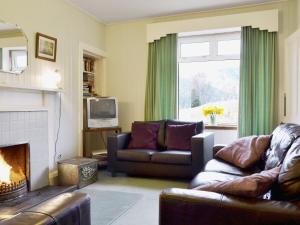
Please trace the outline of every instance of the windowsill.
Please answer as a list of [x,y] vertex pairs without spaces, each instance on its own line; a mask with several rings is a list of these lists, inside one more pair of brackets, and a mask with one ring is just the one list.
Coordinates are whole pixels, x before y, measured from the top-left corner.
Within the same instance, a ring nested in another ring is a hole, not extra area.
[[237,130],[237,126],[235,125],[228,125],[224,124],[212,125],[205,124],[205,129],[218,130]]

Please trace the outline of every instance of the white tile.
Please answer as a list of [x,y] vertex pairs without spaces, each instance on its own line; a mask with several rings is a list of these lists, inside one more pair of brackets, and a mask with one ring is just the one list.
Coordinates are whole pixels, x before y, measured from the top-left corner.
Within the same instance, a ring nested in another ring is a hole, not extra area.
[[28,141],[30,144],[30,149],[31,175],[30,177],[32,190],[48,185],[49,163],[48,136],[48,113],[44,111],[42,112],[0,112],[0,144],[13,144]]

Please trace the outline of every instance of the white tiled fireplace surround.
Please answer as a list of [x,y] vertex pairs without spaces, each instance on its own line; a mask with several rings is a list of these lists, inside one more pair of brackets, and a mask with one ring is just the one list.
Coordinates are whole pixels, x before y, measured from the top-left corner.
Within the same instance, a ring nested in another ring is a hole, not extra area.
[[35,190],[42,187],[48,185],[49,167],[48,135],[48,114],[47,110],[38,110],[34,111],[0,111],[0,145],[8,145],[22,143],[29,143],[30,147],[30,178],[31,190]]

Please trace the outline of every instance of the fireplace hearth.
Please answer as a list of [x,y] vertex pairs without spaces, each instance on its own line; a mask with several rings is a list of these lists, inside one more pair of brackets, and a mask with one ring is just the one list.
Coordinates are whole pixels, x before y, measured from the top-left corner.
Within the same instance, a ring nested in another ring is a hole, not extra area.
[[5,146],[0,146],[0,202],[12,200],[22,196],[27,193],[30,185],[29,180],[29,146],[26,142],[25,144],[21,144]]

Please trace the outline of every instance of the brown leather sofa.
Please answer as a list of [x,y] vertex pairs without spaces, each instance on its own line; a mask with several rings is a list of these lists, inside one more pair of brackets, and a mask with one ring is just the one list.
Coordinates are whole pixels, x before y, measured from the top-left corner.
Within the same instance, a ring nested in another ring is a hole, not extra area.
[[[278,180],[270,192],[262,199],[237,197],[210,192],[186,189],[172,189],[164,190],[160,197],[160,225],[254,225],[300,225],[300,126],[293,124],[284,124],[277,127],[274,131],[270,147],[267,151],[264,158],[254,167],[250,170],[242,170],[236,167],[218,159],[212,159],[206,165],[203,172],[201,172],[194,178],[190,184],[191,189],[201,185],[213,182],[230,180],[239,177],[248,175],[260,171],[265,168],[269,169],[274,167],[279,164],[282,165]],[[216,152],[222,147],[216,146],[213,151]]]
[[190,178],[197,174],[203,167],[208,160],[212,158],[212,152],[208,150],[213,147],[214,139],[213,133],[202,132],[204,131],[203,122],[198,122],[196,126],[196,135],[192,137],[191,142],[192,147],[191,151],[170,150],[166,150],[166,129],[168,125],[172,125],[187,124],[188,122],[169,120],[162,120],[153,122],[160,123],[160,128],[158,134],[158,144],[159,150],[135,149],[128,149],[127,147],[129,143],[131,135],[130,133],[124,133],[111,136],[108,137],[108,169],[112,174],[114,176],[116,172],[123,172],[132,175],[155,176],[169,177],[186,178]]
[[5,216],[1,214],[0,225],[91,225],[90,214],[90,198],[84,193],[75,192],[73,193],[68,193],[62,194],[49,200],[30,208],[24,209],[20,211],[13,214],[7,212]]

